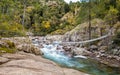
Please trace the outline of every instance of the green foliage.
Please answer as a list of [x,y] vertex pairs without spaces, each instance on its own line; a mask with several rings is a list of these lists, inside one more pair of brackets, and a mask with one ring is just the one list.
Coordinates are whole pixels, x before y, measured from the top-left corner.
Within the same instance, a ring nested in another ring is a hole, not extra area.
[[[83,2],[78,2],[74,3],[70,2],[70,4],[65,3],[64,0],[0,0],[0,36],[8,36],[6,37],[15,36],[23,36],[25,35],[25,31],[29,30],[29,31],[34,33],[36,35],[46,35],[51,33],[55,33],[56,34],[57,32],[61,34],[63,34],[69,30],[70,30],[79,24],[89,20],[89,10],[90,12],[91,10],[90,15],[92,19],[96,18],[100,18],[105,20],[105,21],[111,25],[112,25],[117,22],[116,21],[120,20],[120,0],[90,0],[91,2],[84,0],[80,0]],[[64,29],[63,31],[61,30]]]
[[107,22],[112,25],[113,24],[114,24],[117,19],[118,16],[117,15],[119,11],[115,8],[112,6],[111,5],[107,15],[105,17],[106,22]]
[[65,34],[66,31],[61,29],[57,29],[57,30],[51,33],[51,34],[56,35],[60,34],[61,35]]
[[8,48],[15,48],[15,46],[14,42],[11,42],[10,40],[6,40],[4,41],[8,46]]
[[3,47],[1,48],[0,49],[0,54],[3,53],[15,53],[16,51],[15,47],[14,49],[13,47],[12,49]]
[[0,42],[2,42],[0,45],[0,54],[3,53],[13,53],[17,51],[15,46],[14,42],[12,42],[9,40],[1,40]]
[[3,22],[0,26],[0,35],[4,37],[18,36],[24,36],[25,35],[23,29],[22,25],[15,23],[10,24],[7,22]]

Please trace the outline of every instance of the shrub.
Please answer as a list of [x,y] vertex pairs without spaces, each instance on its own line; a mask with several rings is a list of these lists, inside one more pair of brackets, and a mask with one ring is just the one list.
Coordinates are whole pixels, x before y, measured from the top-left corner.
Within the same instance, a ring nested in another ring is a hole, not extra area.
[[25,35],[25,31],[24,33],[23,29],[22,25],[18,24],[19,23],[14,23],[14,22],[11,24],[7,23],[9,22],[5,22],[1,24],[0,27],[0,36],[6,37],[19,36],[24,36]]
[[17,51],[17,50],[15,46],[14,42],[13,42],[9,40],[1,40],[0,43],[1,41],[0,48],[0,54],[3,53],[13,53]]
[[12,48],[1,47],[3,48],[0,48],[0,54],[3,53],[12,53],[16,52],[16,49],[14,48],[10,49]]
[[15,46],[14,42],[12,42],[9,40],[5,40],[5,42],[8,46],[10,48],[15,48]]
[[57,35],[60,34],[58,35],[63,35],[65,32],[65,30],[59,29],[55,31],[51,33],[51,34],[55,35],[53,34]]

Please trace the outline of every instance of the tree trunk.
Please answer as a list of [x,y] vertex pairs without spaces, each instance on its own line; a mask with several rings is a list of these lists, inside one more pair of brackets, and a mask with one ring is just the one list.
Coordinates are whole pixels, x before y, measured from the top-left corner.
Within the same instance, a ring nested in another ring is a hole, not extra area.
[[89,41],[91,38],[91,0],[89,0],[89,28],[88,26],[89,30]]
[[24,2],[24,4],[23,15],[23,16],[22,20],[23,18],[22,23],[23,27],[25,24],[25,12],[26,14],[25,10],[26,6]]

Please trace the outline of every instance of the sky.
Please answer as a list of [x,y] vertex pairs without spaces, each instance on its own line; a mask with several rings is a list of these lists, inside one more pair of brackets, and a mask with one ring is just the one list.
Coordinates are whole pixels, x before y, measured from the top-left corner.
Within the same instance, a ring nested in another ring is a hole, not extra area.
[[71,1],[74,2],[81,1],[79,0],[63,0],[68,3]]

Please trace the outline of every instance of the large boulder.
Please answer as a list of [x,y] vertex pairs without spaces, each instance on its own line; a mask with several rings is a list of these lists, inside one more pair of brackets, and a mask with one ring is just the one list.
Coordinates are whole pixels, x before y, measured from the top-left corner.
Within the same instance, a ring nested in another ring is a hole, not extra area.
[[69,52],[73,49],[69,46],[63,46],[63,49],[67,52]]
[[85,55],[86,56],[92,52],[88,51],[84,48],[76,48],[73,50],[75,55],[83,55],[84,56]]
[[36,55],[42,55],[43,54],[39,48],[31,44],[20,44],[22,45],[18,45],[16,48],[20,51],[23,51],[28,53],[32,53]]
[[[13,48],[19,51],[23,51],[28,53],[32,53],[36,55],[42,55],[43,54],[41,50],[37,47],[33,45],[31,39],[28,37],[13,37],[11,38],[2,38],[0,41],[0,47],[1,47],[5,48],[3,47],[7,48]],[[11,49],[11,50],[12,50],[13,49]]]
[[91,45],[89,49],[90,51],[94,51],[98,50],[98,47],[95,45]]
[[74,51],[76,55],[82,55],[85,49],[83,48],[75,48]]

